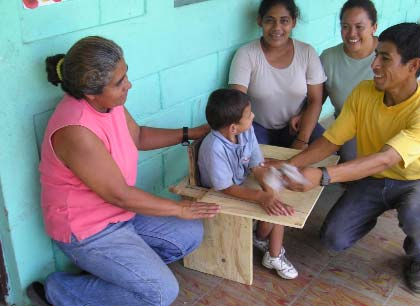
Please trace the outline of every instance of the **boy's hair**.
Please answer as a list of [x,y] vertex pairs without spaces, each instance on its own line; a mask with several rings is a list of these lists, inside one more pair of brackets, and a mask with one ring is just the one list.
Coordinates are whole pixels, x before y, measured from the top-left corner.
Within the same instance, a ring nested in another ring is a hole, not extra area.
[[213,130],[219,130],[222,128],[230,125],[239,123],[242,116],[244,109],[250,104],[250,99],[248,95],[238,90],[232,89],[220,89],[213,92],[208,99],[208,103],[206,107],[206,118],[208,123]]
[[[379,37],[379,41],[383,42],[387,41],[393,43],[396,47],[398,52],[401,57],[401,63],[405,64],[412,59],[416,58],[420,58],[420,25],[415,23],[401,23],[396,25],[395,25],[388,28],[381,33]],[[416,77],[420,77],[420,68],[416,73]]]

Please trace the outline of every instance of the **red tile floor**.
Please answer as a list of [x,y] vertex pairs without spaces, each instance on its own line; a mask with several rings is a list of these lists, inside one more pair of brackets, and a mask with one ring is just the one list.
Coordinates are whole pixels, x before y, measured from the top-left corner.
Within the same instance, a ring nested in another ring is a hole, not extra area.
[[420,296],[410,292],[404,284],[402,270],[407,263],[402,246],[404,235],[398,226],[398,222],[394,211],[388,212],[379,218],[377,225],[368,235],[347,251],[333,254],[324,249],[318,240],[318,231],[327,212],[343,191],[338,184],[326,188],[303,229],[287,229],[285,237],[285,246],[288,258],[294,263],[300,274],[296,280],[281,280],[273,270],[266,270],[261,264],[262,255],[254,248],[254,281],[252,287],[184,268],[181,261],[170,265],[180,284],[180,295],[173,305],[216,306],[238,305],[242,306],[269,305],[314,306],[365,306],[420,306]]

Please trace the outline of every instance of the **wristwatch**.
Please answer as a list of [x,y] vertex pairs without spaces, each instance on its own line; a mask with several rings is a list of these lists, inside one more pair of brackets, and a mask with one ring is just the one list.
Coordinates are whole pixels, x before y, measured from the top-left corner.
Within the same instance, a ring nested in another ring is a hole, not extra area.
[[320,181],[320,186],[326,186],[330,184],[331,179],[327,170],[326,167],[317,167],[322,171],[322,175]]
[[188,136],[188,127],[183,127],[183,134],[181,144],[183,146],[188,146],[190,144]]

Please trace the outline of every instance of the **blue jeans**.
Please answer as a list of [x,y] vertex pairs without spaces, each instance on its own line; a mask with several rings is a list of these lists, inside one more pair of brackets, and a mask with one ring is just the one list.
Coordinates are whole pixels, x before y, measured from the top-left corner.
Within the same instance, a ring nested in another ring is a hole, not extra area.
[[[290,147],[295,139],[296,139],[296,135],[289,134],[289,125],[281,129],[267,129],[261,125],[255,122],[253,122],[254,131],[259,144],[264,144],[276,146],[286,147]],[[310,138],[309,143],[313,142],[313,141],[322,136],[322,135],[325,130],[318,122],[314,129]]]
[[167,264],[182,258],[200,245],[203,235],[203,229],[201,221],[197,220],[189,221],[171,217],[156,217],[137,215],[132,219],[126,222],[111,224],[102,231],[79,242],[73,235],[71,243],[56,242],[60,248],[78,267],[89,273],[85,275],[77,275],[61,272],[52,273],[46,280],[46,291],[47,299],[55,306],[117,306],[156,305],[169,305],[176,299],[179,289],[177,281]]
[[377,219],[384,212],[391,209],[396,209],[398,213],[399,226],[406,235],[403,247],[404,247],[406,254],[420,261],[420,180],[404,181],[389,179],[378,179],[369,177],[353,182],[337,202],[328,214],[321,229],[321,239],[328,248],[336,251],[340,251],[346,249],[351,246],[369,232],[376,225]]

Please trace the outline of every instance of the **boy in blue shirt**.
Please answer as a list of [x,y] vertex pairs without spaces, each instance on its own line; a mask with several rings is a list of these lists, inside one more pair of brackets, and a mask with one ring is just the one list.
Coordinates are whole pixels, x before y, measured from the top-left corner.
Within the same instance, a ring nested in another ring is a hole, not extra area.
[[[272,189],[264,183],[263,178],[268,168],[262,166],[264,159],[255,136],[252,124],[254,116],[251,110],[250,99],[246,94],[234,89],[219,89],[211,94],[206,109],[206,119],[212,130],[203,140],[199,150],[198,161],[201,184],[206,187],[215,189],[229,195],[258,203],[270,215],[291,215],[295,212],[292,207],[282,203],[275,195]],[[265,253],[262,264],[269,269],[275,269],[280,277],[287,279],[292,279],[298,277],[298,272],[285,256],[285,251],[282,246],[284,230],[284,226],[272,224],[267,222],[259,222],[254,240],[254,245]],[[264,190],[259,190],[248,188],[241,185],[252,171],[254,175]]]

